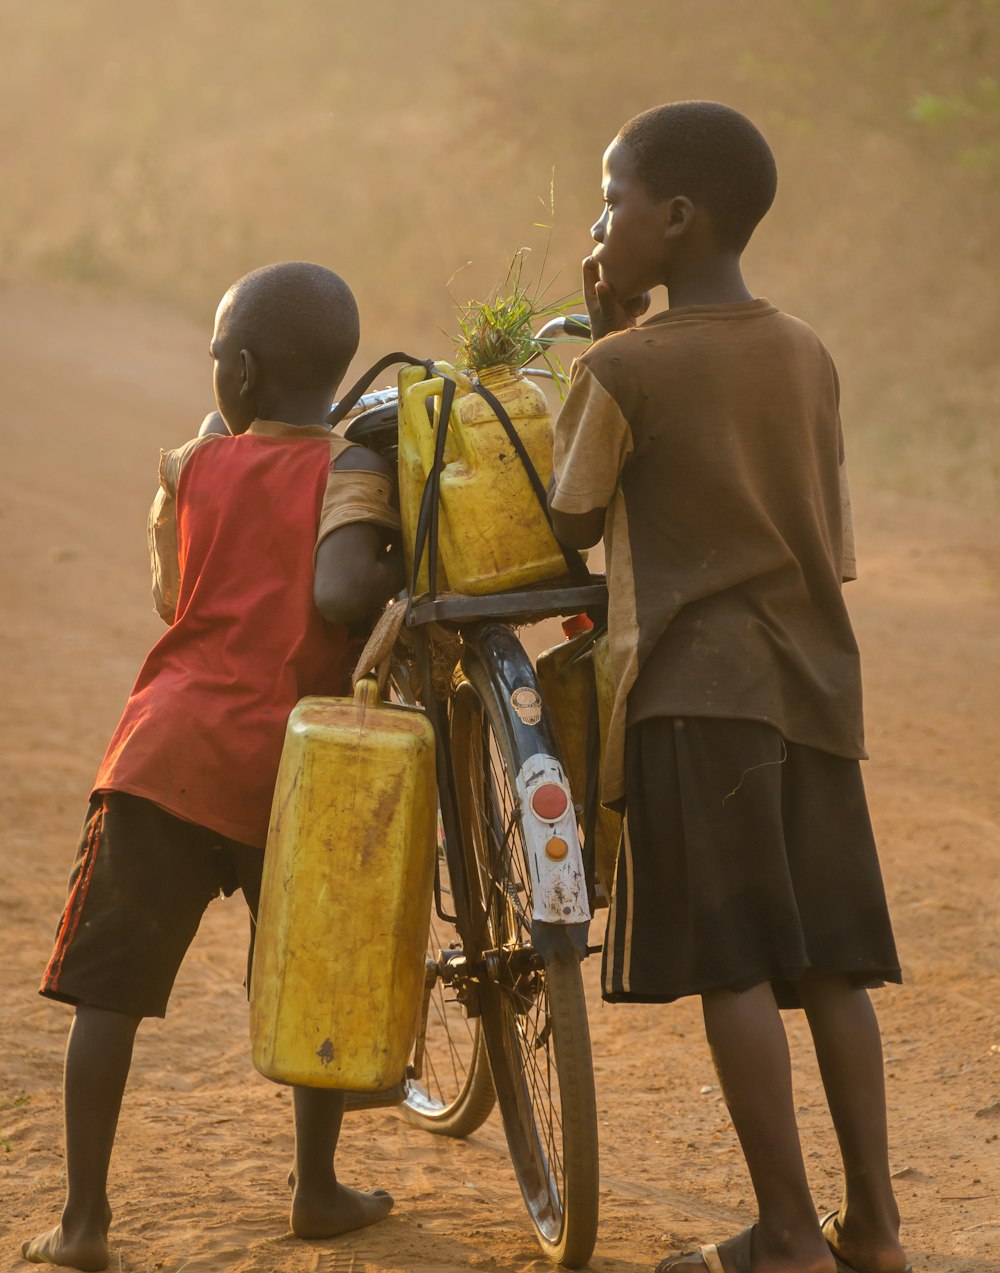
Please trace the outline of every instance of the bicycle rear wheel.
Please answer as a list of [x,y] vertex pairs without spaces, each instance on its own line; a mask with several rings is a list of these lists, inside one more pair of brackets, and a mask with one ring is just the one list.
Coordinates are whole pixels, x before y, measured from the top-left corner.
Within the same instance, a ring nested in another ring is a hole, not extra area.
[[[404,1085],[403,1117],[410,1123],[432,1133],[458,1138],[470,1135],[487,1119],[496,1101],[480,1020],[466,1017],[454,990],[441,976],[451,952],[461,950],[454,924],[441,918],[432,902],[427,958],[428,974],[417,1037]],[[442,842],[437,853],[442,910],[452,910],[451,886]]]
[[[454,916],[455,909],[443,833],[439,820],[437,856],[437,885],[431,907],[426,960],[426,975],[416,1037],[402,1086],[403,1099],[399,1110],[406,1121],[428,1132],[456,1138],[468,1136],[486,1121],[496,1101],[480,1021],[466,1016],[455,989],[446,979],[451,953],[462,953],[454,919],[441,916]],[[392,665],[391,694],[398,701],[411,706],[416,704],[407,672],[401,664]]]
[[[527,1209],[545,1254],[555,1262],[577,1268],[589,1260],[596,1242],[599,1183],[596,1107],[588,1023],[579,958],[567,939],[544,958],[532,943],[532,876],[522,832],[515,778],[530,755],[520,738],[500,671],[470,652],[463,664],[468,678],[454,695],[452,717],[452,746],[464,850],[474,901],[472,954],[483,967],[479,990],[481,1021],[511,1157]],[[534,684],[530,664],[525,657],[517,672],[518,684]]]

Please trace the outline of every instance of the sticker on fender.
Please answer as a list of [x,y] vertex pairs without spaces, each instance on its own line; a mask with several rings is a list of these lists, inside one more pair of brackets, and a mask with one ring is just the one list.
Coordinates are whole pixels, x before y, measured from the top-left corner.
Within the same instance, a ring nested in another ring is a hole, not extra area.
[[538,691],[531,687],[524,686],[515,689],[510,696],[510,702],[516,714],[523,724],[533,726],[538,724],[541,718],[541,697]]

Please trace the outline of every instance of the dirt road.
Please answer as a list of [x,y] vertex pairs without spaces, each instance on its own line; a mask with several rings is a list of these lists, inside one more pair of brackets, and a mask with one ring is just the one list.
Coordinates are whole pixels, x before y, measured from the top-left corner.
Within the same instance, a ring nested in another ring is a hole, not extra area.
[[[21,1268],[19,1241],[54,1222],[63,1192],[59,1083],[68,1011],[36,996],[91,778],[144,652],[160,630],[148,597],[143,521],[155,479],[157,450],[189,437],[211,404],[206,332],[149,308],[52,290],[11,288],[0,293],[2,616],[2,749],[6,796],[0,877],[3,964],[0,1009],[0,1270]],[[995,528],[961,511],[868,490],[855,472],[861,579],[848,594],[865,661],[870,763],[865,770],[907,984],[876,995],[885,1036],[894,1169],[914,1269],[931,1273],[993,1273],[1000,1268],[1000,839],[998,835],[997,542]],[[112,1169],[112,1269],[128,1273],[325,1273],[543,1268],[527,1226],[496,1115],[467,1143],[428,1138],[385,1111],[351,1116],[339,1156],[346,1180],[388,1187],[397,1197],[396,1213],[381,1226],[333,1244],[304,1244],[288,1236],[285,1176],[291,1149],[289,1095],[251,1070],[241,981],[246,921],[239,899],[213,905],[181,976],[168,1020],[142,1026]],[[589,981],[602,1143],[602,1223],[593,1267],[603,1273],[638,1272],[678,1245],[721,1238],[753,1219],[750,1186],[721,1102],[693,1002],[662,1009],[601,1006],[592,965]],[[837,1202],[837,1156],[803,1022],[789,1014],[801,1123],[817,1206]]]

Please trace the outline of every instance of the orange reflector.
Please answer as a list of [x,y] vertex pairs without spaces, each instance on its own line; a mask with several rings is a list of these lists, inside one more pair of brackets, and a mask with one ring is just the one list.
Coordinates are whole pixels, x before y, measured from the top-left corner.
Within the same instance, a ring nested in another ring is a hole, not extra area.
[[545,846],[546,855],[552,859],[558,861],[564,859],[568,852],[568,845],[566,841],[559,837],[552,837],[547,842]]
[[565,789],[559,784],[550,782],[541,785],[535,789],[530,798],[530,806],[535,815],[541,819],[554,822],[560,818],[566,811],[569,805],[569,796]]

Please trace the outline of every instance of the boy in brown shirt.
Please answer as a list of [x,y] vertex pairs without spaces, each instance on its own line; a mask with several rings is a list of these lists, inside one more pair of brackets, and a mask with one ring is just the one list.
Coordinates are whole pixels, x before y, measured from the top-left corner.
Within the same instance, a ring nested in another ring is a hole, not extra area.
[[[900,1273],[906,1265],[889,1173],[880,1035],[866,988],[901,979],[858,764],[864,754],[858,653],[840,586],[854,571],[835,368],[811,328],[749,293],[740,271],[741,252],[773,200],[777,174],[768,144],[747,118],[718,103],[688,102],[656,108],[628,122],[604,155],[605,210],[591,232],[599,245],[584,264],[584,285],[596,343],[575,364],[571,389],[557,425],[552,510],[559,539],[578,548],[606,539],[610,596],[610,647],[617,692],[603,781],[604,802],[626,805],[627,816],[604,950],[604,995],[611,1001],[667,1002],[687,994],[701,995],[708,1039],[757,1196],[759,1221],[736,1238],[661,1262],[659,1269],[741,1273]],[[820,1221],[810,1198],[794,1114],[787,1043],[778,1008],[801,1005],[807,1013],[844,1161],[845,1189],[840,1209]],[[668,287],[669,309],[636,326],[658,284]]]

